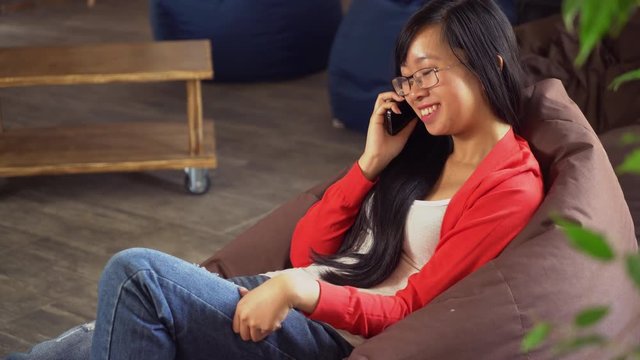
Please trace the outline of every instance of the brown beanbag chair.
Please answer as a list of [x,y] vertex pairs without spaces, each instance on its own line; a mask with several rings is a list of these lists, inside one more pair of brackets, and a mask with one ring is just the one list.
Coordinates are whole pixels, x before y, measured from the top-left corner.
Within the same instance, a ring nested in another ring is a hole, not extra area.
[[[549,212],[557,212],[586,226],[605,233],[618,253],[637,251],[633,224],[619,184],[600,142],[577,106],[569,98],[559,80],[545,80],[527,89],[526,110],[528,125],[523,133],[541,164],[548,194],[529,224],[501,255],[448,289],[429,304],[354,349],[349,359],[549,359],[551,345],[546,345],[526,356],[520,353],[520,344],[524,335],[534,324],[534,319],[544,319],[563,324],[570,324],[575,313],[590,305],[611,305],[613,311],[594,329],[606,336],[613,336],[623,329],[632,314],[637,314],[640,309],[640,297],[623,272],[623,266],[602,264],[583,255],[570,247],[563,234],[548,218]],[[296,222],[320,196],[331,181],[299,196],[276,210],[203,263],[206,268],[227,277],[257,273],[289,266],[288,257],[289,242]],[[623,343],[640,339],[640,330],[636,327],[623,335]],[[577,353],[574,358],[582,358],[585,353]]]
[[569,95],[578,105],[596,132],[600,134],[609,130],[634,123],[640,124],[640,81],[626,82],[616,93],[608,89],[613,79],[625,72],[640,68],[640,48],[637,44],[640,36],[640,12],[636,12],[622,30],[618,37],[605,39],[595,47],[584,65],[577,68],[573,63],[579,51],[579,43],[577,32],[571,33],[567,31],[560,15],[554,16],[524,24],[514,28],[520,51],[521,61],[531,83],[548,78],[556,78],[562,81]]

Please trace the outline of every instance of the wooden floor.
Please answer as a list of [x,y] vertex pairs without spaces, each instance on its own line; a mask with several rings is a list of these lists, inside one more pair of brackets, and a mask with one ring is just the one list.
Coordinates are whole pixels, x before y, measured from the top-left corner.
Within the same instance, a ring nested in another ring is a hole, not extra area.
[[[129,247],[141,246],[159,249],[192,262],[199,262],[282,202],[349,165],[363,148],[365,136],[332,127],[328,102],[326,73],[322,73],[287,82],[234,85],[208,84],[203,85],[204,116],[216,120],[219,167],[213,175],[213,189],[204,196],[189,196],[183,190],[183,174],[176,172],[129,173],[0,179],[0,358],[12,351],[27,349],[30,345],[56,335],[72,326],[94,318],[97,280],[104,264],[113,253]],[[64,86],[0,89],[0,99],[6,128],[12,128],[93,122],[114,123],[124,121],[186,121],[185,84],[177,83]],[[151,40],[146,0],[100,0],[94,8],[87,8],[84,1],[69,1],[0,16],[0,47],[135,41]]]

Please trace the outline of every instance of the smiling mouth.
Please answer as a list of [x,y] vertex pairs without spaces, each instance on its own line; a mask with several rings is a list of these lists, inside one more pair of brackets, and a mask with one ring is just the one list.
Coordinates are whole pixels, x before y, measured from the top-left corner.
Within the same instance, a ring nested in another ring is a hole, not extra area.
[[421,117],[423,120],[430,117],[431,115],[439,109],[440,105],[441,104],[435,104],[426,108],[421,109],[420,112]]

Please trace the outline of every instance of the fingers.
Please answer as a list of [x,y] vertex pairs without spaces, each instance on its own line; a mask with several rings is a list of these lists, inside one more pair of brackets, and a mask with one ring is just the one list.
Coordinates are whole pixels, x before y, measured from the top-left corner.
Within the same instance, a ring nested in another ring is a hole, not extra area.
[[241,286],[238,288],[240,296],[242,297],[249,293],[249,290],[246,288]]
[[268,331],[264,331],[258,328],[251,328],[251,340],[255,342],[258,342],[262,340],[270,334],[270,332]]
[[270,330],[264,330],[257,326],[251,326],[247,324],[242,324],[240,334],[241,338],[245,341],[252,341],[257,342],[261,341],[267,337],[275,331],[279,330],[282,326],[277,326]]
[[257,342],[261,340],[262,333],[260,329],[248,327],[251,335],[251,340],[255,342]]
[[378,95],[374,108],[374,114],[379,115],[383,115],[388,110],[392,110],[395,114],[400,114],[401,112],[397,104],[397,103],[406,100],[401,96],[394,92],[386,92]]
[[400,102],[405,100],[405,98],[392,91],[388,92],[384,92],[379,94],[376,101],[376,105],[391,101]]
[[[232,326],[234,333],[238,334],[244,341],[261,341],[270,334],[278,329],[282,321],[289,310],[288,304],[282,298],[269,294],[269,289],[264,287],[268,282],[259,287],[251,290],[238,285],[237,289],[240,299],[236,306],[235,313],[232,320]],[[264,300],[271,298],[277,300],[265,307]],[[269,296],[264,296],[266,290]]]
[[251,327],[250,331],[251,333],[251,340],[255,342],[257,342],[261,341],[267,337],[274,332],[279,330],[283,327],[279,324],[280,325],[273,326],[273,328],[268,330],[264,330],[258,327]]
[[238,334],[245,341],[251,340],[252,335],[251,330],[246,321],[242,319],[242,317],[236,309],[236,313],[235,313],[233,318],[232,325],[234,333]]
[[[233,331],[238,334],[240,333],[240,329],[241,323],[240,316],[238,311],[238,307],[236,305],[236,311],[233,318],[232,323]],[[249,290],[244,287],[240,286],[239,285],[238,290],[239,294],[241,298],[245,296],[245,295],[249,293]]]
[[375,109],[374,114],[380,116],[384,115],[387,110],[390,110],[397,114],[400,114],[401,112],[396,102],[388,102],[382,104]]
[[252,339],[251,328],[249,325],[243,322],[240,326],[240,336],[244,341],[248,341]]
[[252,339],[254,335],[252,332],[253,331],[249,325],[249,321],[242,316],[236,308],[236,313],[234,314],[233,323],[233,331],[241,337],[245,341],[253,340]]
[[256,325],[250,325],[250,319],[242,319],[242,317],[237,311],[232,320],[232,325],[234,333],[238,334],[244,341],[252,341],[257,342],[262,340],[275,331],[280,330],[283,325],[279,324],[273,325],[271,330],[263,330],[260,326]]

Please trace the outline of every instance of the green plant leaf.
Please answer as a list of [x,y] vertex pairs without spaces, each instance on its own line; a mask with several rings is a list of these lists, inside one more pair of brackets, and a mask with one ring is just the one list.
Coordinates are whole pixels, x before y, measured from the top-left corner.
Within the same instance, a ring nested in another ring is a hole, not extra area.
[[614,252],[607,242],[604,236],[588,229],[584,228],[577,224],[557,216],[553,215],[551,217],[557,225],[559,225],[568,238],[572,245],[579,250],[599,260],[607,262],[612,261],[615,257]]
[[575,31],[574,26],[574,22],[577,15],[580,9],[582,4],[582,0],[564,0],[562,4],[562,9],[563,19],[565,26],[568,31],[572,33]]
[[637,70],[630,71],[616,77],[609,86],[609,89],[616,91],[618,90],[620,86],[626,82],[634,80],[640,80],[640,69],[635,69]]
[[604,318],[608,313],[610,309],[606,306],[595,307],[586,309],[580,312],[575,318],[574,322],[577,327],[582,327],[582,328],[590,326],[595,324]]
[[614,37],[617,37],[628,21],[631,15],[640,5],[640,1],[634,0],[564,0],[562,7],[563,20],[566,28],[573,33],[573,25],[577,16],[579,19],[579,35],[580,45],[579,52],[574,62],[575,66],[579,67],[583,65],[594,48],[607,34]]
[[546,322],[542,322],[535,325],[525,336],[522,341],[521,346],[521,350],[526,353],[542,344],[549,334],[551,330],[551,325]]
[[574,352],[588,346],[594,346],[598,345],[602,346],[608,342],[608,340],[602,336],[597,334],[593,334],[591,335],[581,336],[565,340],[559,343],[554,347],[554,351],[560,354],[565,354],[569,353]]
[[626,156],[622,164],[616,167],[616,172],[620,175],[628,173],[640,174],[640,149],[636,149]]
[[[640,289],[640,254],[628,254],[626,257],[626,265],[627,271],[631,278],[634,282],[637,288]],[[637,350],[640,356],[640,346]]]
[[614,23],[609,32],[612,37],[617,37],[620,33],[638,6],[640,6],[640,1],[634,0],[617,0],[613,3],[617,4],[618,8],[616,11],[614,19]]
[[640,143],[640,135],[632,133],[626,133],[622,135],[620,142],[620,144],[624,146],[629,145],[635,144],[636,143]]
[[618,6],[616,1],[590,0],[583,0],[581,9],[579,31],[580,47],[579,52],[575,60],[575,65],[579,67],[583,65],[586,60],[593,49],[608,32],[614,19]]

